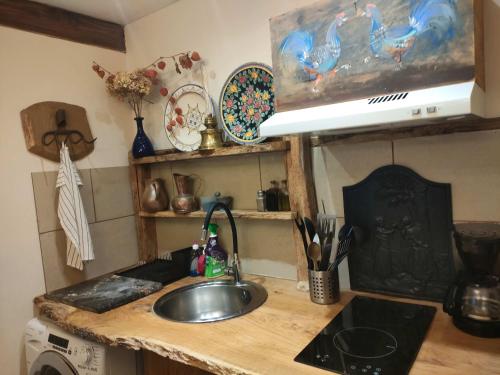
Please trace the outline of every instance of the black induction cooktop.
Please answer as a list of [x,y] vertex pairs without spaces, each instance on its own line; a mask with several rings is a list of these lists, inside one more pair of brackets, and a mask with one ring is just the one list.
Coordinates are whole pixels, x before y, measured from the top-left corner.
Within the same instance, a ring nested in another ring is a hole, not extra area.
[[366,297],[356,296],[313,340],[295,359],[295,361],[341,374],[392,375],[403,375],[408,374],[422,344],[436,311],[434,307],[383,300]]

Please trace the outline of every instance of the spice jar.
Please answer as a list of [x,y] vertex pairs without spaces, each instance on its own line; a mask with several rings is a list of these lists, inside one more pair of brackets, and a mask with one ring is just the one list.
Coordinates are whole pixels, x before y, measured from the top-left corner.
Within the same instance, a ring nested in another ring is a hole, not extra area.
[[263,190],[259,190],[257,193],[257,199],[256,197],[257,205],[257,211],[262,212],[266,211],[266,198],[265,193]]

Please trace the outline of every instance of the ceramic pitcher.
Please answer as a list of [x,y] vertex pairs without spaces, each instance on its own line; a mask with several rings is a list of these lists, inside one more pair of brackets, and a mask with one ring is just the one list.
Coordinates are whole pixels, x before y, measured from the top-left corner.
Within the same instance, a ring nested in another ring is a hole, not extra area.
[[162,180],[158,178],[156,179],[151,179],[146,182],[144,191],[142,197],[142,207],[145,211],[150,212],[155,212],[164,210],[168,209],[168,200],[166,191]]

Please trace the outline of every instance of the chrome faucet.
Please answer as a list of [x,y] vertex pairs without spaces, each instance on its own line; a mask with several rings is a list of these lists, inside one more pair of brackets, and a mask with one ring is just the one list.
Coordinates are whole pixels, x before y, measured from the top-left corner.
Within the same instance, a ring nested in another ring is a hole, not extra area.
[[240,267],[238,255],[238,248],[237,233],[234,218],[229,208],[225,204],[221,202],[216,202],[207,213],[203,224],[202,231],[201,240],[206,242],[207,236],[207,232],[210,221],[214,211],[220,208],[224,210],[229,220],[230,225],[232,233],[233,251],[233,255],[231,268],[227,269],[226,273],[231,276],[234,276],[234,280],[237,285],[241,281],[240,274]]

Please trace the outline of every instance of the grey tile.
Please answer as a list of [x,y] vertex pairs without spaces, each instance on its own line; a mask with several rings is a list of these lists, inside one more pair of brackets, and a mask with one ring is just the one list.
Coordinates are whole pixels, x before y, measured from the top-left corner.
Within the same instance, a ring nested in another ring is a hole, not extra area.
[[236,157],[214,159],[206,159],[182,161],[171,164],[173,173],[178,173],[188,175],[198,175],[201,179],[201,185],[196,196],[211,195],[218,191],[223,195],[234,196],[234,209],[256,209],[256,193],[260,188],[260,175],[258,157],[257,155],[247,155]]
[[191,246],[194,241],[199,241],[201,234],[201,228],[203,224],[203,219],[199,218],[190,218],[188,219],[168,219],[164,220],[158,219],[156,221],[157,241],[159,254],[168,251],[172,251]]
[[[325,200],[325,204],[330,212],[336,213],[339,218],[344,216],[343,198],[342,187],[351,185],[359,182],[365,178],[374,170],[385,165],[392,164],[392,149],[391,142],[371,142],[367,143],[344,145],[333,145],[321,147],[320,151],[316,150],[314,159],[315,163],[315,183],[318,193],[318,202],[320,203],[321,199]],[[319,151],[323,155],[317,155]]]
[[261,177],[262,189],[266,190],[271,187],[270,181],[274,180],[280,182],[283,180],[287,179],[287,175],[285,165],[285,154],[280,152],[281,153],[272,153],[262,154],[259,156],[260,162],[260,171]]
[[47,293],[82,281],[87,279],[86,271],[80,271],[66,265],[66,237],[63,230],[58,230],[56,231],[40,234],[40,241],[42,256],[42,260]]
[[493,221],[500,222],[500,154],[499,149],[500,131],[483,132],[446,135],[435,137],[415,138],[395,141],[394,146],[395,162],[408,167],[414,170],[425,178],[439,182],[452,183],[453,216],[455,221]]
[[[254,220],[238,219],[236,220],[238,235],[238,241],[239,253],[242,258],[249,258],[257,260],[262,259],[296,265],[297,259],[292,234],[292,221]],[[220,227],[220,233],[221,243],[228,252],[231,252],[232,242],[232,238],[230,226],[228,220],[224,220],[220,219],[215,221]]]
[[80,271],[66,265],[66,237],[63,230],[59,230],[41,234],[40,239],[45,280],[47,292],[61,288],[135,264],[138,260],[138,251],[136,233],[135,220],[133,216],[89,225],[94,245],[95,260],[85,264],[84,270]]
[[[243,272],[247,273],[287,279],[296,280],[297,274],[296,268],[297,260],[297,256],[292,235],[292,221],[286,221],[248,220],[241,219],[237,220],[239,254]],[[230,226],[228,220],[216,220],[220,227],[220,233],[221,243],[228,252],[232,253],[232,239]]]
[[111,167],[109,168],[99,168],[91,170],[92,183],[93,189],[96,217],[97,222],[118,218],[134,214],[133,203],[129,177],[129,167]]
[[122,218],[92,224],[90,228],[94,246],[95,260],[87,264],[87,275],[91,278],[123,268],[137,263],[138,259],[138,246],[135,221],[134,215]]
[[[39,233],[43,233],[61,228],[57,214],[58,189],[56,187],[57,172],[38,172],[32,174],[32,181],[35,200],[38,228]],[[90,170],[86,169],[79,171],[83,185],[80,189],[80,192],[88,222],[91,223],[95,222],[95,217],[90,176]]]

